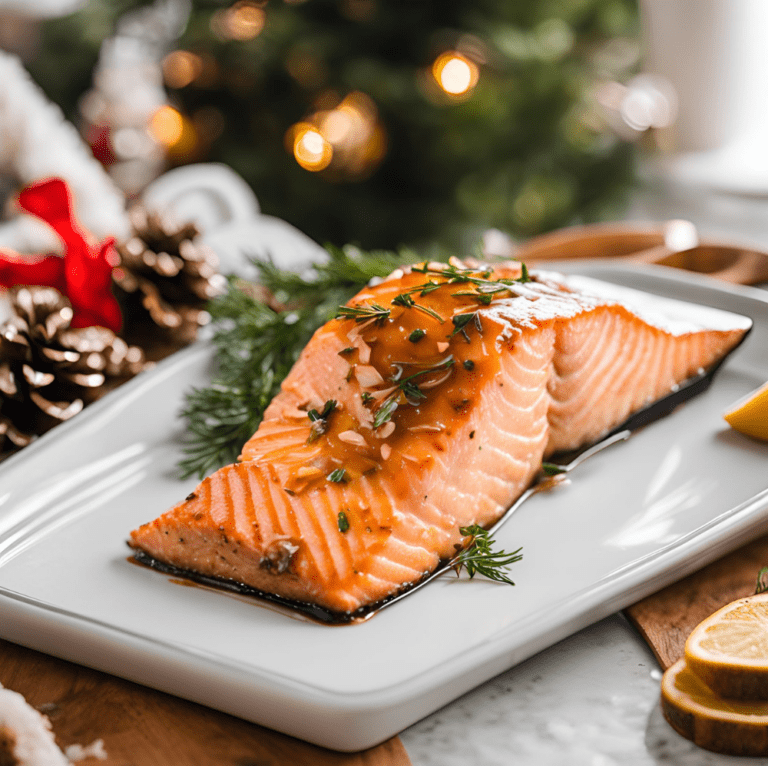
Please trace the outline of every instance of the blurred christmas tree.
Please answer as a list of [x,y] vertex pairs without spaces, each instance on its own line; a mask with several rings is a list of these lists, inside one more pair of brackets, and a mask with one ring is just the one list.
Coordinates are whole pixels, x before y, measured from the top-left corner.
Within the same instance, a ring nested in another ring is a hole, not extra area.
[[[628,80],[638,59],[634,0],[493,0],[427,2],[423,0],[237,0],[234,4],[193,0],[187,29],[163,61],[165,83],[180,119],[169,150],[171,162],[222,161],[236,169],[254,188],[265,212],[283,217],[319,241],[356,242],[368,248],[432,241],[461,246],[489,226],[523,237],[573,222],[617,216],[632,177],[633,147],[612,133],[598,103],[601,85]],[[132,3],[95,1],[71,17],[45,23],[41,57],[29,67],[44,89],[77,121],[76,102],[87,86],[87,70],[95,64],[99,34],[106,37],[109,13],[115,18]]]

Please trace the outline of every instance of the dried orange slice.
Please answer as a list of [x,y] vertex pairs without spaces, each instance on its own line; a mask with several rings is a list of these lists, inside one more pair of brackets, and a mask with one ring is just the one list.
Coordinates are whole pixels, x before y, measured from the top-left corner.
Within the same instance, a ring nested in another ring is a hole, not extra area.
[[690,635],[685,646],[685,658],[688,665],[717,695],[725,698],[741,700],[768,700],[768,593],[762,593],[732,602],[716,612],[697,626]]
[[724,414],[725,420],[736,430],[749,436],[763,440],[768,440],[768,383],[767,383],[738,402]]
[[725,700],[714,693],[688,666],[684,658],[668,669],[663,676],[661,691],[661,705],[664,716],[676,731],[699,746],[716,752],[737,755],[768,755],[768,702]]

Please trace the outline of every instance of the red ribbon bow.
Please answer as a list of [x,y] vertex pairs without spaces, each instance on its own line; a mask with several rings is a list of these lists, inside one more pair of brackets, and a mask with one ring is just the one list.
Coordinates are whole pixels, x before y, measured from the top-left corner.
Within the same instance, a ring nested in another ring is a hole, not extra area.
[[108,238],[100,244],[93,244],[93,236],[80,227],[73,214],[69,189],[63,179],[55,178],[28,186],[19,193],[18,205],[25,211],[46,222],[57,234],[65,246],[64,258],[55,255],[39,256],[24,260],[16,254],[0,254],[0,285],[7,287],[18,285],[41,285],[54,287],[67,296],[73,307],[72,327],[78,328],[96,325],[106,327],[115,332],[120,330],[122,319],[118,303],[111,291],[113,267],[119,262],[114,247],[114,238]]

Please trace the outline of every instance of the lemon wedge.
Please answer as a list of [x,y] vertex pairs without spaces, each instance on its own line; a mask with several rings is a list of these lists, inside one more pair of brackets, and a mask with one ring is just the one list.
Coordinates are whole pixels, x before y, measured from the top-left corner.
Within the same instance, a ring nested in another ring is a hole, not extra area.
[[768,383],[767,383],[738,402],[724,414],[725,420],[736,430],[746,435],[763,440],[768,440]]
[[720,609],[697,626],[686,641],[685,650],[685,659],[691,670],[719,696],[736,700],[768,700],[768,592],[736,600]]
[[666,719],[676,731],[699,746],[716,752],[737,755],[759,756],[768,754],[768,702],[725,700],[714,693],[689,667],[685,659],[681,659],[667,670],[663,676],[661,690],[661,708]]

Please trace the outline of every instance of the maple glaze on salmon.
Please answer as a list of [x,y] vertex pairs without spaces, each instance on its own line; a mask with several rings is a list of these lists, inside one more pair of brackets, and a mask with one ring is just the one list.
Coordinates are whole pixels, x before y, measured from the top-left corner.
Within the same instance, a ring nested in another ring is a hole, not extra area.
[[719,362],[743,337],[752,323],[744,317],[663,301],[664,313],[659,316],[652,297],[636,311],[599,292],[633,293],[594,282],[539,273],[522,282],[519,264],[506,264],[487,271],[457,261],[396,272],[382,284],[364,289],[348,304],[347,317],[331,320],[314,335],[267,410],[260,428],[243,448],[240,461],[208,476],[186,500],[131,533],[130,544],[165,564],[205,576],[235,581],[284,598],[318,605],[337,613],[350,613],[397,593],[436,568],[462,541],[461,526],[492,524],[531,483],[545,457],[591,443],[689,378]]

